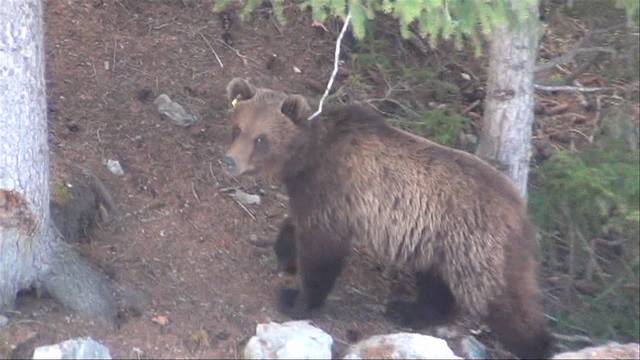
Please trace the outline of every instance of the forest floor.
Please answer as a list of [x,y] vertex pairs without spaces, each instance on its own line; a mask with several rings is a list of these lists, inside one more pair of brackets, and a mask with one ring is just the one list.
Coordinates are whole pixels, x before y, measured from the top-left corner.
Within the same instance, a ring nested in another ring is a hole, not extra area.
[[[135,290],[144,307],[140,313],[127,317],[119,329],[73,314],[47,297],[22,296],[8,326],[0,329],[0,357],[30,357],[35,347],[85,335],[107,344],[115,358],[238,357],[257,323],[288,320],[274,307],[278,288],[296,279],[278,274],[271,244],[286,213],[286,197],[280,185],[249,178],[228,178],[221,169],[220,159],[230,138],[225,87],[233,77],[246,77],[258,85],[318,98],[332,66],[335,29],[324,30],[312,26],[310,14],[291,8],[287,25],[277,24],[266,8],[260,11],[253,20],[241,24],[234,16],[222,17],[212,12],[210,1],[60,0],[46,2],[46,45],[50,139],[54,178],[62,178],[71,163],[91,169],[107,185],[122,215],[119,221],[93,229],[78,247],[121,286]],[[402,285],[388,279],[370,260],[355,254],[322,313],[313,322],[333,336],[341,347],[347,345],[353,333],[363,337],[402,330],[384,316],[384,303],[391,292],[404,290]],[[160,115],[152,100],[164,92],[200,119],[189,128],[178,127]],[[550,106],[566,106],[561,112],[568,115],[564,121],[588,123],[597,110],[581,107],[573,94],[561,93]],[[260,205],[240,205],[227,192],[231,188],[262,195]],[[457,53],[481,84],[486,59],[474,60]],[[110,173],[104,162],[117,159],[124,170],[123,177]],[[458,108],[467,109],[483,96],[477,93],[472,97],[459,97]],[[494,355],[504,354],[489,337],[478,336]],[[466,112],[479,121],[481,107],[475,106]],[[421,57],[420,52],[408,50],[411,57]],[[477,323],[465,324],[462,328],[477,328]],[[564,131],[560,136],[574,137],[573,133]],[[337,87],[349,80],[343,77]],[[599,78],[586,85],[595,86]],[[447,66],[449,73],[458,68]]]

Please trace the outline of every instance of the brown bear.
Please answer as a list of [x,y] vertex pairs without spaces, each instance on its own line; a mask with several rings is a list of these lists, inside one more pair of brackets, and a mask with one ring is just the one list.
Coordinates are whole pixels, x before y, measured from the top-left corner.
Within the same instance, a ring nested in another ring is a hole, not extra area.
[[377,113],[363,106],[347,105],[330,108],[311,121],[307,120],[310,109],[304,97],[252,86],[243,79],[232,79],[227,88],[228,96],[234,105],[231,115],[233,126],[233,141],[223,160],[228,172],[237,176],[244,174],[264,174],[279,178],[286,187],[290,200],[289,217],[283,225],[276,246],[277,256],[283,261],[290,272],[297,270],[301,280],[299,290],[283,289],[281,296],[281,310],[295,318],[307,316],[324,302],[354,245],[362,246],[384,263],[414,271],[418,293],[416,302],[392,301],[388,309],[393,316],[412,326],[443,323],[461,310],[484,318],[502,343],[518,357],[535,358],[548,356],[552,342],[541,305],[537,279],[536,244],[533,227],[528,217],[525,202],[509,179],[476,156],[440,145],[392,127]]

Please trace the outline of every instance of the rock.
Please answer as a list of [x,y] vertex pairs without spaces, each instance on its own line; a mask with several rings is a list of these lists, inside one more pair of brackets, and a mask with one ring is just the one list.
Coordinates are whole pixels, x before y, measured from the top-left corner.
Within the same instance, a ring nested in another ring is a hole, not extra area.
[[444,340],[430,336],[413,333],[396,333],[394,334],[373,336],[350,347],[345,355],[344,359],[357,359],[374,358],[397,359],[462,359],[455,355]]
[[165,94],[160,94],[153,103],[157,106],[159,112],[167,117],[173,121],[177,125],[186,127],[191,125],[198,121],[195,116],[188,113],[186,111],[181,105],[171,100],[169,96]]
[[119,162],[120,161],[108,159],[106,163],[107,168],[115,175],[120,176],[124,175],[124,172]]
[[466,336],[460,341],[461,352],[465,359],[484,359],[488,358],[488,354],[485,346],[473,336]]
[[236,200],[245,205],[260,205],[261,201],[261,199],[259,195],[251,194],[249,194],[241,190],[237,189],[232,195]]
[[3,315],[0,314],[0,328],[1,328],[7,325],[9,320],[8,319],[8,318]]
[[33,359],[111,359],[111,356],[107,347],[89,337],[84,338],[79,338],[68,340],[58,344],[39,347],[34,350]]
[[566,352],[554,355],[553,359],[640,359],[640,344],[636,343],[621,344],[614,342],[608,342],[610,343],[600,346],[589,347],[573,352]]
[[267,358],[276,359],[331,359],[332,355],[331,351],[333,340],[329,335],[320,329],[310,325],[308,321],[291,321],[280,324],[272,322],[265,324],[258,324],[256,330],[256,335],[249,340],[244,351],[244,357],[247,359],[263,359]]

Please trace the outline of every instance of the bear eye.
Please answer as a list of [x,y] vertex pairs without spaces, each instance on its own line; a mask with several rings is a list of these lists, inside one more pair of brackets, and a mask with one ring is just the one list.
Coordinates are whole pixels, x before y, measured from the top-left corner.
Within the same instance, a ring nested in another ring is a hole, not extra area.
[[241,131],[241,130],[238,126],[234,126],[232,129],[232,140],[234,140],[240,135]]
[[264,150],[268,148],[268,144],[267,137],[264,135],[259,135],[255,140],[255,145],[257,149]]

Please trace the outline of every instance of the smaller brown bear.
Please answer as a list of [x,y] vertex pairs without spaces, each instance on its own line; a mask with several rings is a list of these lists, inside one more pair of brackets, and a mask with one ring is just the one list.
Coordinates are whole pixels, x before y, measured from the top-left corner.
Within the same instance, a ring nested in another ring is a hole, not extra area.
[[231,175],[264,174],[283,180],[289,195],[289,218],[283,224],[275,247],[276,253],[287,271],[300,273],[300,290],[284,289],[281,294],[281,310],[295,318],[308,316],[310,311],[321,306],[332,289],[354,244],[366,249],[383,262],[414,271],[418,291],[417,302],[395,301],[389,304],[389,313],[410,326],[431,325],[448,321],[460,311],[483,317],[505,346],[519,357],[538,358],[548,356],[552,343],[541,306],[537,278],[536,245],[533,227],[528,217],[525,203],[509,179],[474,155],[442,146],[391,127],[376,113],[364,107],[355,105],[330,108],[312,121],[306,121],[311,110],[303,97],[255,87],[241,79],[233,79],[226,89],[234,107],[231,117],[233,125],[233,141],[223,161]]

